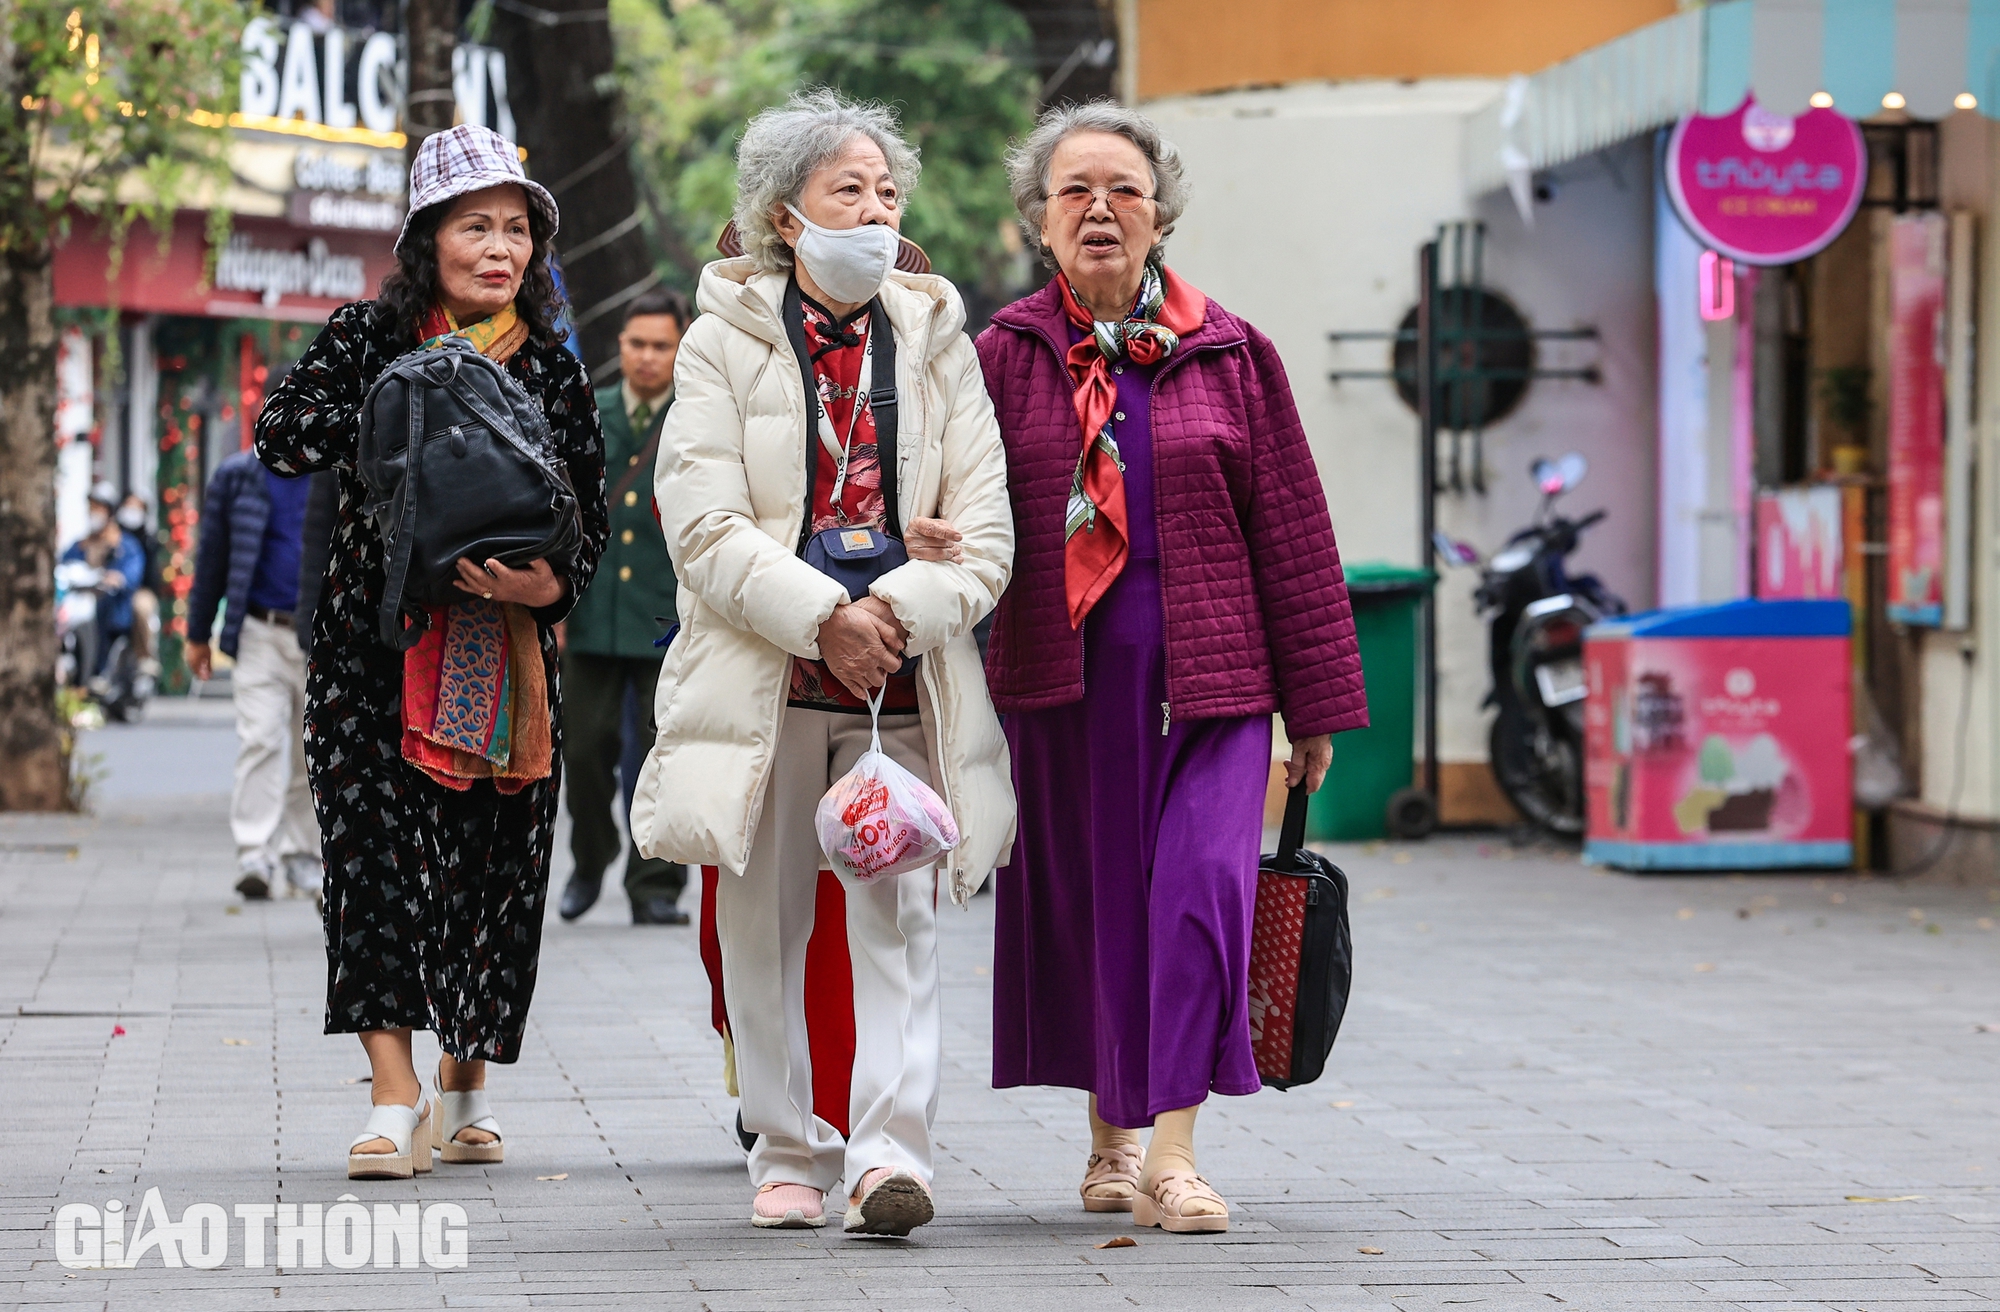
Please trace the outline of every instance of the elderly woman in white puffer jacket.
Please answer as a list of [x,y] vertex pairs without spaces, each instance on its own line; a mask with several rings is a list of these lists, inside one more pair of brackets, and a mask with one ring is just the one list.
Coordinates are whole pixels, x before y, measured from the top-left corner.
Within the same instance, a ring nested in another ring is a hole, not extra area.
[[[824,1193],[845,1179],[849,1233],[901,1235],[931,1219],[932,1141],[942,1056],[935,926],[937,866],[847,890],[846,931],[853,971],[856,1040],[847,1141],[814,1111],[802,983],[822,856],[813,821],[819,799],[869,745],[869,694],[880,694],[883,750],[941,794],[961,829],[961,844],[941,861],[950,896],[961,905],[1011,850],[1015,816],[1007,753],[971,633],[1007,585],[1014,546],[1002,443],[957,293],[946,278],[893,271],[898,227],[919,168],[890,111],[820,91],[758,115],[740,143],[737,221],[747,254],[708,265],[699,284],[700,315],[683,339],[657,468],[656,497],[679,584],[681,630],[669,648],[656,693],[658,735],[637,787],[632,828],[645,855],[721,867],[716,912],[744,1128],[759,1137],[750,1155],[755,1226],[821,1226]],[[900,527],[912,559],[878,577],[859,601],[800,555],[807,531]],[[869,397],[884,324],[893,336],[898,409],[891,467],[883,468]]]

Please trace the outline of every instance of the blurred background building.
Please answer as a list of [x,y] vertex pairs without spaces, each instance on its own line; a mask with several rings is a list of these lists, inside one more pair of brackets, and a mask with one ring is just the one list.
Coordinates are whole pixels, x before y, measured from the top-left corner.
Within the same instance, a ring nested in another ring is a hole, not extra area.
[[[747,117],[800,86],[823,84],[896,103],[926,168],[905,230],[964,291],[975,324],[1044,277],[1021,239],[998,159],[1043,103],[1111,94],[1147,109],[1187,154],[1195,200],[1171,240],[1176,268],[1276,339],[1291,375],[1348,560],[1429,567],[1420,509],[1434,494],[1439,529],[1490,552],[1536,513],[1531,460],[1580,451],[1591,471],[1569,505],[1609,511],[1577,557],[1635,607],[1832,591],[1855,606],[1856,724],[1874,756],[1899,763],[1902,796],[1860,820],[1869,860],[1939,851],[1991,867],[2000,782],[1996,497],[2000,347],[2000,266],[1982,229],[1995,201],[2000,12],[1983,0],[1403,0],[1235,0],[770,0],[459,0],[452,83],[457,113],[521,142],[530,173],[558,192],[578,351],[603,381],[619,305],[662,281],[691,290],[734,201],[732,147]],[[243,443],[265,390],[336,304],[374,292],[402,217],[404,17],[416,0],[281,0],[248,26],[226,238],[200,209],[183,212],[163,246],[141,228],[115,267],[104,241],[80,229],[60,251],[65,525],[76,526],[93,475],[148,497],[182,587],[206,470]],[[1859,205],[1823,248],[1777,263],[1735,257],[1694,234],[1662,184],[1671,135],[1684,121],[1734,115],[1749,97],[1776,124],[1815,111],[1857,124],[1866,159]],[[1420,487],[1410,359],[1395,339],[1414,320],[1418,247],[1442,239],[1447,283],[1475,287],[1505,345],[1466,360],[1493,373],[1446,426],[1435,491]],[[1486,764],[1488,657],[1469,570],[1444,571],[1437,596],[1442,815],[1448,824],[1512,818]]]
[[[1580,450],[1592,468],[1573,505],[1611,511],[1578,555],[1637,608],[1757,596],[1842,595],[1855,606],[1856,730],[1900,759],[1904,796],[1859,821],[1863,858],[1904,867],[1934,851],[1950,823],[1949,863],[1991,870],[1996,807],[1995,502],[1992,477],[2000,434],[1992,404],[2000,268],[1980,230],[1994,202],[2000,20],[1988,5],[1925,0],[1561,3],[1237,4],[1227,18],[1193,0],[1125,0],[1119,9],[1121,91],[1157,117],[1189,156],[1197,197],[1173,241],[1176,267],[1275,336],[1295,381],[1347,556],[1421,564],[1415,422],[1388,373],[1388,334],[1409,320],[1420,243],[1484,228],[1481,283],[1542,337],[1528,357],[1546,373],[1509,398],[1493,393],[1478,444],[1449,434],[1440,455],[1439,528],[1491,551],[1532,515],[1537,494],[1523,474],[1533,457]],[[1730,115],[1749,98],[1789,136],[1793,117],[1819,108],[1860,124],[1866,178],[1856,213],[1821,251],[1774,264],[1717,257],[1675,212],[1662,179],[1670,133],[1683,119]],[[1484,646],[1467,571],[1445,574],[1438,599],[1443,816],[1447,822],[1506,814],[1484,766]]]

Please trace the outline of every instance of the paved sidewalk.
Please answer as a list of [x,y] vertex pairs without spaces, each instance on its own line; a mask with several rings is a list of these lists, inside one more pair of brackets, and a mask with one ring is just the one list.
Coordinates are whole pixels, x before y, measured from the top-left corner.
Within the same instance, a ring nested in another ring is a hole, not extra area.
[[[1075,1191],[1087,1140],[1079,1094],[987,1087],[990,899],[944,914],[949,1066],[940,1121],[939,1221],[906,1243],[852,1241],[828,1232],[755,1232],[692,932],[619,925],[615,909],[548,930],[527,1055],[492,1081],[511,1149],[504,1168],[448,1167],[419,1183],[348,1183],[342,1153],[366,1113],[359,1045],[320,1034],[324,961],[310,904],[235,905],[223,798],[109,798],[96,819],[0,818],[0,1092],[7,1168],[0,1172],[0,1306],[231,1310],[506,1306],[764,1309],[1532,1309],[1723,1308],[1986,1312],[2000,1304],[2000,906],[1986,889],[1910,888],[1850,878],[1629,878],[1484,839],[1338,853],[1354,877],[1359,991],[1329,1076],[1306,1090],[1213,1101],[1202,1117],[1203,1168],[1236,1208],[1228,1236],[1175,1238],[1079,1211]],[[119,1199],[132,1215],[155,1187],[172,1220],[191,1204],[457,1203],[466,1218],[462,1246],[443,1211],[431,1257],[469,1252],[465,1269],[332,1265],[248,1266],[240,1221],[219,1269],[167,1268],[155,1251],[130,1270],[66,1270],[56,1261],[56,1208]]]

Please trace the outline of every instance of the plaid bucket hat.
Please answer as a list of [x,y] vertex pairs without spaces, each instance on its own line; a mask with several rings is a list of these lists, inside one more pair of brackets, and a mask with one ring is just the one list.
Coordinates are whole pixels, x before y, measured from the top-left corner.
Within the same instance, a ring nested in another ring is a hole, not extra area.
[[410,172],[408,210],[394,249],[399,253],[408,234],[411,217],[432,205],[497,185],[511,183],[522,187],[531,205],[547,220],[551,236],[559,228],[559,211],[550,192],[525,176],[516,148],[496,131],[474,124],[460,124],[423,139]]

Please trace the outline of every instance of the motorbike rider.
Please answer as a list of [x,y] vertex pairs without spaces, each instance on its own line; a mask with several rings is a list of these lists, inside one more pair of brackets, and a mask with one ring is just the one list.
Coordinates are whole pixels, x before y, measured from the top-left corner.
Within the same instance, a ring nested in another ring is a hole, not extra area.
[[160,570],[160,554],[148,533],[149,506],[146,500],[137,492],[127,492],[113,516],[126,536],[137,542],[144,561],[144,567],[133,597],[134,614],[131,638],[134,654],[142,660],[150,660],[156,655],[154,637],[157,628],[158,600],[165,592]]
[[63,563],[82,562],[102,572],[94,590],[98,593],[95,653],[88,672],[92,676],[101,673],[109,652],[119,637],[130,639],[134,622],[133,598],[145,575],[145,555],[137,537],[123,531],[115,516],[120,498],[111,484],[100,482],[89,493],[89,532],[63,552]]

